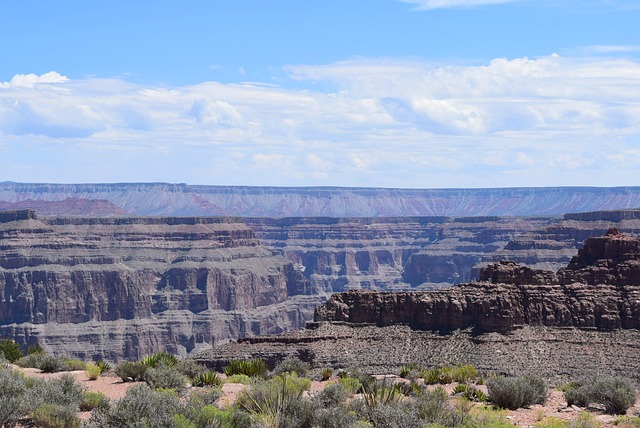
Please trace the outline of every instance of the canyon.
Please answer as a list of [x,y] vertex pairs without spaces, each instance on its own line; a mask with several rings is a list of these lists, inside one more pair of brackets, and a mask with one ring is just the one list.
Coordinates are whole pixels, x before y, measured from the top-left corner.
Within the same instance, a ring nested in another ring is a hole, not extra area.
[[528,265],[531,269],[556,271],[569,263],[586,239],[614,227],[631,236],[640,236],[640,210],[607,211],[536,217],[466,217],[444,216],[331,218],[327,217],[270,218],[266,217],[200,217],[64,216],[42,215],[30,210],[0,211],[0,334],[26,346],[38,342],[51,352],[89,359],[135,359],[161,349],[180,355],[194,354],[230,340],[301,329],[313,318],[315,308],[327,300],[332,293],[357,290],[392,291],[438,290],[479,279],[481,267],[504,260]]
[[427,366],[471,363],[482,371],[515,375],[535,373],[553,382],[593,375],[614,374],[640,380],[638,356],[640,348],[640,240],[623,234],[613,227],[603,236],[590,238],[568,264],[556,272],[532,269],[510,261],[492,263],[480,271],[480,281],[441,290],[388,293],[364,290],[337,293],[315,310],[315,320],[304,330],[284,334],[247,338],[196,354],[195,359],[214,368],[221,368],[234,358],[261,358],[273,364],[288,356],[295,356],[309,362],[315,367],[354,368],[371,373],[394,373],[404,364],[415,363]]

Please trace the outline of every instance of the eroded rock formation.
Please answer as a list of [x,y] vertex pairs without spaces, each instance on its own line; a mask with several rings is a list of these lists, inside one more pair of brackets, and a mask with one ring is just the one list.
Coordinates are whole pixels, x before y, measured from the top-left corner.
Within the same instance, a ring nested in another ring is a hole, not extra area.
[[303,296],[307,282],[286,259],[261,245],[250,228],[232,218],[39,218],[31,211],[1,213],[0,221],[0,333],[26,345],[39,340],[43,346],[59,354],[72,353],[80,357],[112,359],[137,358],[160,349],[183,355],[190,351],[222,340],[269,332],[273,333],[303,326],[322,296]]
[[460,285],[446,290],[386,293],[361,290],[335,294],[315,311],[315,321],[306,330],[283,335],[250,338],[199,354],[196,358],[215,367],[235,357],[262,357],[274,363],[286,355],[296,355],[319,366],[356,367],[375,373],[393,370],[411,361],[429,365],[471,363],[483,369],[521,374],[534,371],[548,378],[563,378],[600,373],[613,373],[640,378],[636,371],[628,369],[640,366],[635,356],[640,349],[640,285],[637,280],[640,274],[640,241],[611,229],[605,236],[587,239],[584,246],[568,265],[557,273],[531,269],[512,262],[492,263],[480,272],[482,282]]

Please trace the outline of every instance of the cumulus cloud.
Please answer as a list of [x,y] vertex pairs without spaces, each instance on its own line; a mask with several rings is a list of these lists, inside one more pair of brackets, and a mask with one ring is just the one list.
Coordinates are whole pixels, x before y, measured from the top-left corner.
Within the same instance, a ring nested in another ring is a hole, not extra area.
[[[228,84],[213,82],[177,87],[160,87],[136,84],[117,79],[68,79],[53,71],[42,76],[20,75],[0,85],[0,139],[1,179],[21,181],[169,181],[212,184],[343,185],[421,187],[452,187],[525,185],[636,185],[640,144],[640,102],[636,92],[640,84],[640,62],[606,57],[575,58],[552,55],[540,58],[498,58],[484,64],[470,65],[442,64],[386,58],[364,58],[330,64],[289,66],[286,71],[297,89],[256,83]],[[314,90],[313,82],[327,83],[331,90]],[[61,168],[51,169],[52,161]]]

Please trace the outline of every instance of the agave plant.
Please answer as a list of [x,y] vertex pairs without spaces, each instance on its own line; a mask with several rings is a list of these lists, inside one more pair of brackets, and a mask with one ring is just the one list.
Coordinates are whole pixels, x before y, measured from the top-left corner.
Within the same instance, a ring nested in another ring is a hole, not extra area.
[[162,351],[145,357],[140,361],[144,365],[155,368],[160,364],[162,364],[168,367],[174,367],[178,363],[178,359],[173,355],[167,352]]
[[214,372],[209,371],[200,373],[193,377],[192,382],[193,380],[193,386],[220,386],[222,383],[222,379]]
[[381,382],[376,382],[369,384],[367,383],[363,384],[363,396],[365,403],[368,408],[375,408],[397,402],[401,400],[403,396],[397,384],[390,382],[389,383],[386,378]]

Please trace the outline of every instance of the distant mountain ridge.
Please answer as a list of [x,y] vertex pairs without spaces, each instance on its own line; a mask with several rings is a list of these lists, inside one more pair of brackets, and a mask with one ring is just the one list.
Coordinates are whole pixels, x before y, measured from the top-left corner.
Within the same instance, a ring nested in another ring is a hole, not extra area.
[[[640,208],[640,186],[607,188],[603,187],[494,188],[462,189],[417,189],[326,187],[277,187],[217,186],[157,183],[63,184],[1,182],[0,187],[0,204],[10,208],[32,208],[50,215],[78,215],[79,207],[87,207],[86,215],[196,216],[291,217],[378,217],[401,216],[504,216],[561,215],[569,213]],[[82,204],[82,201],[100,201],[99,212],[92,213],[90,209],[96,204]]]

